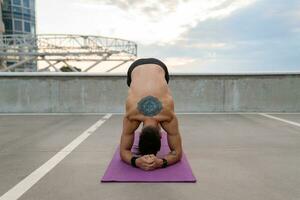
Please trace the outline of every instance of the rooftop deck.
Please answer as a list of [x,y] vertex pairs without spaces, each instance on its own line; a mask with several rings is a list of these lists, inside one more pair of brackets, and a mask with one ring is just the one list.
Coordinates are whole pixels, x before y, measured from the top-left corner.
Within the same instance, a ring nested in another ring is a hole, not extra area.
[[[137,200],[144,199],[170,199],[245,200],[281,200],[286,199],[293,200],[300,199],[300,113],[270,113],[266,115],[259,113],[210,113],[178,114],[184,150],[194,173],[197,179],[197,183],[100,183],[100,179],[104,173],[119,143],[122,126],[122,114],[105,115],[99,114],[78,114],[0,114],[0,200],[7,199],[46,199],[57,200],[76,199],[80,200],[107,199]],[[103,116],[110,117],[101,121]]]

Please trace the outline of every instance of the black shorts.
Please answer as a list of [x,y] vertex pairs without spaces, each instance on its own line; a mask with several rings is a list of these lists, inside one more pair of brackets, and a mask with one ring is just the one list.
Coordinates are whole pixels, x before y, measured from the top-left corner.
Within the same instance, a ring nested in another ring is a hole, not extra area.
[[157,59],[153,58],[142,58],[144,59],[139,59],[133,62],[130,66],[127,72],[127,83],[128,87],[130,87],[131,81],[131,74],[134,68],[140,65],[147,64],[156,64],[160,66],[164,69],[165,73],[165,78],[168,84],[169,80],[169,73],[166,65],[161,61]]

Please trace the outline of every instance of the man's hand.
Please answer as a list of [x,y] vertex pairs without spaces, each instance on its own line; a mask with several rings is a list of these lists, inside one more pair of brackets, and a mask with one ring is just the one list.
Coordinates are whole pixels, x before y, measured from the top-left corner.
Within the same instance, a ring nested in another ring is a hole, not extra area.
[[136,160],[136,165],[140,168],[147,171],[157,169],[155,168],[159,168],[161,167],[163,162],[162,159],[158,158],[153,154],[149,155],[145,155],[141,157]]
[[137,160],[136,158],[136,166],[142,169],[147,171],[150,170],[150,167],[153,163],[154,162],[153,158],[150,157],[150,155],[145,155],[141,157],[140,156]]
[[161,168],[163,164],[163,160],[162,159],[157,157],[153,154],[151,154],[150,157],[152,160],[153,158],[153,162],[150,167],[150,170],[155,170],[153,169]]

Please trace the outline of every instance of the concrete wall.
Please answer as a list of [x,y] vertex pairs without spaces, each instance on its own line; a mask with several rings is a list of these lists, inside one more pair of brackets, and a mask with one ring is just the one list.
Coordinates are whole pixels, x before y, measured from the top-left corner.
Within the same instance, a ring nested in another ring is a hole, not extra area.
[[[4,113],[23,112],[47,112],[51,113],[78,112],[86,112],[90,113],[105,112],[124,112],[124,105],[128,88],[126,84],[126,77],[122,74],[113,74],[109,75],[90,73],[31,73],[0,73],[0,112]],[[228,74],[198,74],[194,75],[184,74],[175,74],[171,75],[169,84],[175,101],[175,108],[176,112],[300,112],[300,73],[284,73]]]

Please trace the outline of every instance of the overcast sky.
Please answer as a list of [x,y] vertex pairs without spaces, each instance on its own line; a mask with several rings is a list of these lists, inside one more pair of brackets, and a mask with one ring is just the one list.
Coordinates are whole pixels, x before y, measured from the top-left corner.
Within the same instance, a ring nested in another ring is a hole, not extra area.
[[[53,33],[95,35],[117,37],[134,41],[138,44],[138,57],[155,57],[165,61],[171,72],[225,72],[248,71],[300,71],[300,0],[149,0],[145,1],[135,0],[37,0],[37,33]],[[126,71],[128,66],[124,66],[117,71]]]

